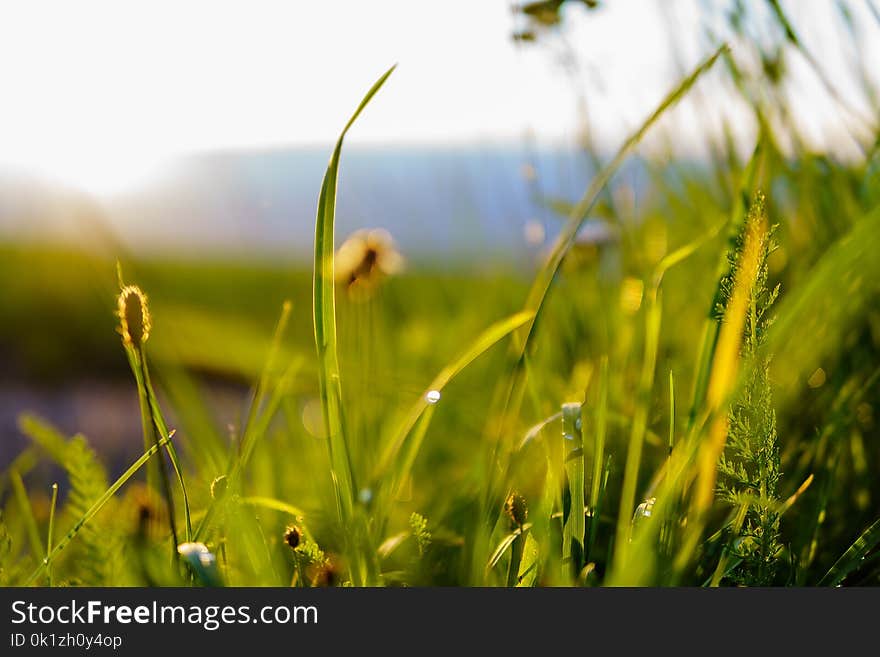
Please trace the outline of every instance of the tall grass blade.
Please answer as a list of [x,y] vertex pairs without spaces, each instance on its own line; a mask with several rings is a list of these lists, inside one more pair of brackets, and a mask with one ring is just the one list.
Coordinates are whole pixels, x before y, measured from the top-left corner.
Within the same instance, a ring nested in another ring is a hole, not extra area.
[[319,384],[325,430],[330,451],[331,473],[340,514],[343,521],[350,516],[356,489],[355,475],[347,439],[343,412],[341,383],[337,349],[337,334],[335,301],[334,240],[336,193],[339,163],[343,141],[349,129],[372,98],[378,91],[393,71],[393,66],[371,87],[342,131],[334,148],[323,180],[318,203],[315,236],[313,295],[314,330],[319,366]]

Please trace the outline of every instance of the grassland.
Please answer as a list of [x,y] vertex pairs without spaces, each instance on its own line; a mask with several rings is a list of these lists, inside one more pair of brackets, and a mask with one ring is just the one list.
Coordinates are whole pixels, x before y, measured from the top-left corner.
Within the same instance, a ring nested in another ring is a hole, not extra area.
[[[143,442],[126,446],[127,464],[109,463],[87,442],[25,412],[19,428],[31,441],[4,472],[0,575],[4,584],[207,585],[823,585],[880,583],[877,423],[880,157],[875,134],[855,162],[781,145],[765,124],[748,159],[721,150],[708,171],[649,161],[651,185],[636,214],[610,183],[659,116],[670,110],[726,52],[723,48],[678,85],[586,188],[583,198],[553,206],[560,210],[558,237],[531,271],[379,271],[389,245],[375,243],[343,258],[334,229],[337,171],[344,148],[340,137],[319,194],[313,269],[238,263],[152,261],[29,247],[4,247],[0,343],[15,375],[58,385],[87,373],[115,380],[139,401]],[[121,337],[115,312],[122,284],[136,284],[148,294],[150,327],[129,293],[119,313],[129,322]],[[602,222],[610,238],[591,244],[576,239],[586,217]],[[210,392],[220,381],[236,391],[220,405]],[[41,463],[56,463],[58,500]]]

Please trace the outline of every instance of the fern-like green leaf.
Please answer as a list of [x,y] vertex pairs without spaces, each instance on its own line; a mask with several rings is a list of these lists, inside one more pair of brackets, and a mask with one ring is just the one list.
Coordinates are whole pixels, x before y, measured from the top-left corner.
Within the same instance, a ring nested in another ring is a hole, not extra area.
[[[49,457],[66,471],[69,481],[69,491],[64,508],[65,516],[73,519],[81,517],[101,496],[108,487],[108,477],[105,469],[83,435],[76,435],[68,440],[53,426],[33,416],[25,415],[20,418],[20,427],[24,434],[45,450]],[[97,586],[106,585],[113,581],[114,565],[118,551],[114,548],[120,539],[112,524],[99,519],[83,528],[77,548],[78,582],[86,585]]]

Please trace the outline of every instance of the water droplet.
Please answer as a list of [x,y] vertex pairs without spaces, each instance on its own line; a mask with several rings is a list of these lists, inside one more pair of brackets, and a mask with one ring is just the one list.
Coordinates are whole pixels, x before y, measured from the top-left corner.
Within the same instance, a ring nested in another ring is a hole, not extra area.
[[429,390],[425,396],[426,401],[430,404],[436,404],[440,400],[441,396],[440,391],[436,390]]
[[637,506],[633,516],[632,523],[633,529],[642,521],[651,517],[653,512],[653,507],[656,501],[656,498],[652,497],[646,500]]
[[562,437],[566,440],[570,440],[572,441],[574,440],[574,436],[572,433],[568,432],[564,432]]
[[358,498],[362,504],[367,505],[372,501],[373,495],[372,490],[368,488],[364,488],[359,491]]
[[575,427],[577,430],[581,430],[582,426],[582,420],[579,416],[575,421]]

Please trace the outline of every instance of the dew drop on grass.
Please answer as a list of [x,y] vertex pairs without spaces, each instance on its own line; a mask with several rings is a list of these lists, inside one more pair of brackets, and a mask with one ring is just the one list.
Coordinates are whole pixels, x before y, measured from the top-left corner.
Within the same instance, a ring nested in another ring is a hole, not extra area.
[[429,390],[425,396],[425,400],[430,404],[436,404],[440,400],[441,396],[440,391],[436,390]]
[[656,503],[656,497],[652,497],[639,504],[634,513],[632,521],[633,530],[642,522],[648,519],[652,516],[654,504]]
[[655,501],[655,498],[650,498],[644,502],[639,505],[636,510],[636,515],[640,517],[651,517]]

